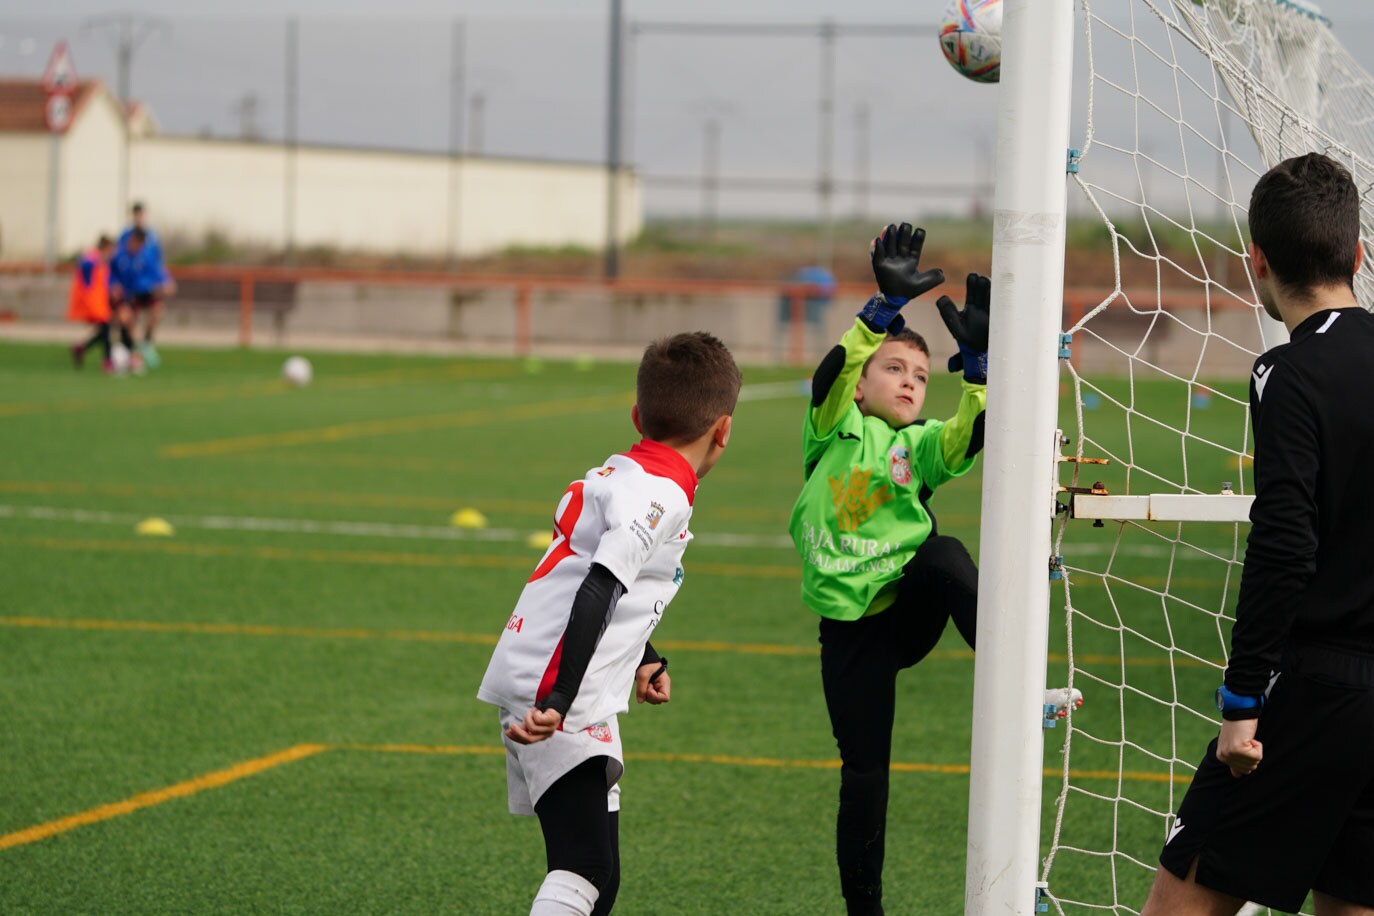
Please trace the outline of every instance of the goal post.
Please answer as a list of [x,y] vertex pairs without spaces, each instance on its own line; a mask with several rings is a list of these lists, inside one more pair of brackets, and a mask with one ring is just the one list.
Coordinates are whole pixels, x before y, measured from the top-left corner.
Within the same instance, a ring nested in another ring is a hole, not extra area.
[[[1362,238],[1374,240],[1374,78],[1359,67],[1311,0],[1004,0],[992,269],[994,297],[984,464],[965,907],[968,914],[1139,912],[1185,789],[1220,720],[1210,699],[1226,667],[1253,489],[1249,377],[1254,358],[1287,338],[1259,305],[1247,253],[1249,196],[1257,178],[1278,161],[1315,150],[1348,168],[1361,195]],[[1054,686],[1085,699],[1053,733],[1041,729],[1047,671]],[[1374,258],[1355,277],[1355,295],[1366,309],[1374,302]],[[1089,297],[1061,298],[1065,271]]]
[[1004,5],[1002,60],[997,138],[992,279],[996,312],[990,328],[988,405],[985,440],[980,543],[981,566],[974,691],[965,914],[1029,914],[1035,912],[1043,773],[1043,703],[1049,600],[1051,476],[1056,454],[1057,341],[1062,313],[1070,96],[1073,66],[1073,0],[1008,0]]

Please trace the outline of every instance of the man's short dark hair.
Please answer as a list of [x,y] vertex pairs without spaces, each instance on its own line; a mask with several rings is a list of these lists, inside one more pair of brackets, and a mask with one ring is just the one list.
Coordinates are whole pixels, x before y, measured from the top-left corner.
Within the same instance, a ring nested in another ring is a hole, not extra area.
[[144,204],[140,201],[135,201],[131,206],[131,212],[137,213],[144,211]]
[[[930,354],[929,346],[921,334],[909,328],[903,328],[903,330],[895,334],[889,334],[883,342],[895,341],[907,344],[923,353],[929,358]],[[876,351],[865,361],[860,374],[865,376],[870,365],[876,355]]]
[[1360,197],[1349,172],[1339,163],[1317,152],[1285,160],[1263,174],[1252,191],[1249,210],[1249,225],[1252,242],[1263,252],[1281,285],[1298,291],[1336,284],[1352,286],[1360,229]]
[[721,341],[708,332],[681,333],[657,340],[646,348],[637,372],[637,401],[641,430],[647,438],[662,442],[692,442],[705,434],[720,417],[733,414],[742,382],[742,376],[730,352]]

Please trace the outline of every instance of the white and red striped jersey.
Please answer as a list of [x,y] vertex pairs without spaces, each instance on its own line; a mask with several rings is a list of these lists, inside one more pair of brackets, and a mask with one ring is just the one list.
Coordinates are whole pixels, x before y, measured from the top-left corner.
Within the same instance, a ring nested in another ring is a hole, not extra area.
[[567,488],[555,513],[554,540],[528,580],[498,642],[477,694],[478,698],[520,716],[549,693],[557,678],[563,639],[575,597],[593,562],[607,568],[627,589],[610,616],[562,727],[575,732],[628,709],[628,700],[646,643],[683,580],[682,556],[692,536],[688,529],[697,482],[696,472],[677,451],[646,438],[624,454],[614,455]]

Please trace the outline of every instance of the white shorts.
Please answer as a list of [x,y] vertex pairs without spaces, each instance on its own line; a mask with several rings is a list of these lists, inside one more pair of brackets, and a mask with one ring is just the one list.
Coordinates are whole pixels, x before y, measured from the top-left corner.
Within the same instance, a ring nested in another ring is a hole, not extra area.
[[587,760],[599,756],[609,757],[606,772],[608,811],[618,811],[620,807],[620,779],[624,770],[621,739],[616,716],[575,733],[557,731],[548,739],[527,746],[514,742],[504,736],[505,729],[524,718],[501,709],[500,718],[506,752],[509,809],[513,814],[531,816],[535,814],[534,806],[551,785],[565,774]]

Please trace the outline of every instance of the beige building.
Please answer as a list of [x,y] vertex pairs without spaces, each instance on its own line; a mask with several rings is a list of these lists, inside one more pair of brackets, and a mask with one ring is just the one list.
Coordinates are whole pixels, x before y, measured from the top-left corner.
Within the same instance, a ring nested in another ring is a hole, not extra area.
[[[146,203],[153,224],[164,238],[197,243],[213,232],[233,244],[280,250],[287,246],[427,257],[472,256],[516,245],[603,247],[607,232],[607,173],[603,165],[304,146],[161,135],[147,107],[136,106],[127,122],[118,103],[99,80],[78,85],[70,129],[58,140],[56,235],[58,256],[66,257],[91,244],[100,232],[114,233],[128,220],[120,190],[124,143],[128,143],[129,199]],[[0,261],[34,261],[43,258],[49,225],[51,139],[44,122],[45,92],[37,81],[0,81]],[[630,169],[618,173],[618,234],[624,243],[642,229],[641,183]]]

